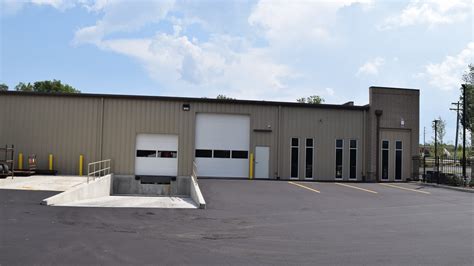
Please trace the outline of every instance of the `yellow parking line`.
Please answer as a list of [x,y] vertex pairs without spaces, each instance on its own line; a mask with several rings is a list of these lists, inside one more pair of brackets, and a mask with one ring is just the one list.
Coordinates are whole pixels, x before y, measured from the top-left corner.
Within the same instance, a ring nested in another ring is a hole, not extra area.
[[342,183],[338,183],[336,182],[335,184],[346,187],[352,188],[363,191],[375,194],[378,194],[378,192],[371,190],[362,188],[355,186]]
[[290,181],[288,183],[293,185],[301,187],[314,192],[319,193],[321,192],[317,190],[303,185]]
[[400,186],[398,186],[390,184],[379,183],[379,184],[384,186],[396,188],[404,190],[416,192],[426,194],[431,194],[430,192],[418,190],[407,188]]

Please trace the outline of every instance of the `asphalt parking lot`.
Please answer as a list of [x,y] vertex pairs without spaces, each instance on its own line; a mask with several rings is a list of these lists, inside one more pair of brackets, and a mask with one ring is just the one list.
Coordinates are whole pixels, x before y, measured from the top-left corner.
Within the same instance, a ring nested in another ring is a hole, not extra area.
[[474,194],[404,183],[383,185],[379,184],[318,183],[271,181],[217,180],[199,180],[207,205],[207,210],[171,209],[138,209],[51,207],[39,205],[41,200],[58,192],[7,190],[0,190],[0,265],[25,264],[177,264],[226,265],[232,264],[258,265],[317,265],[474,265]]

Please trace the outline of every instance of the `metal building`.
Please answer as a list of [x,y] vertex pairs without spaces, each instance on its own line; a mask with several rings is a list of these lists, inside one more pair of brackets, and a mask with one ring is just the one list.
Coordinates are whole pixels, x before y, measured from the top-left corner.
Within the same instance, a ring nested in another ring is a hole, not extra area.
[[417,163],[412,158],[417,156],[419,137],[419,91],[412,89],[370,87],[369,105],[355,106],[350,102],[342,105],[324,104],[308,104],[281,102],[145,96],[84,94],[44,94],[25,92],[0,92],[0,144],[14,144],[17,151],[26,154],[36,154],[38,167],[47,169],[49,153],[54,155],[54,168],[61,174],[78,174],[79,155],[84,155],[86,163],[110,158],[113,162],[113,170],[116,175],[146,175],[185,176],[191,174],[194,160],[198,168],[198,175],[202,177],[292,179],[307,180],[402,181],[417,175]]

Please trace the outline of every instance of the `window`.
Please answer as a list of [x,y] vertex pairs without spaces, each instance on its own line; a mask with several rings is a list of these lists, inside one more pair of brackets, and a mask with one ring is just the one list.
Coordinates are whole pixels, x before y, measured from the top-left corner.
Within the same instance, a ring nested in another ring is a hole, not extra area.
[[396,149],[398,150],[402,150],[402,142],[400,141],[396,141]]
[[395,180],[401,180],[402,178],[402,142],[400,141],[396,141],[395,159]]
[[389,149],[389,141],[382,141],[382,149]]
[[212,158],[212,150],[198,149],[195,152],[195,157],[198,158]]
[[352,179],[356,179],[357,177],[357,140],[353,140],[350,140],[350,155],[349,153],[350,159],[350,173],[349,178]]
[[335,177],[337,179],[342,179],[343,165],[343,140],[341,139],[337,139],[336,142],[336,158]]
[[299,145],[299,139],[297,138],[292,138],[291,142],[291,146],[298,147]]
[[176,158],[177,156],[177,151],[160,151],[159,149],[158,153],[158,157],[161,158]]
[[292,138],[291,141],[291,178],[298,178],[298,174],[299,156],[299,139],[297,138]]
[[136,153],[136,157],[156,157],[157,152],[154,150],[137,150]]
[[305,159],[306,157],[305,166],[305,178],[313,178],[313,154],[314,150],[313,143],[314,142],[312,138],[307,138],[306,141],[306,150]]
[[213,153],[213,157],[216,158],[228,158],[232,157],[230,155],[230,150],[214,150]]
[[389,141],[385,140],[383,140],[382,143],[382,166],[381,179],[384,180],[388,180],[389,161]]
[[235,159],[247,159],[248,157],[248,151],[234,150],[232,152],[232,158]]

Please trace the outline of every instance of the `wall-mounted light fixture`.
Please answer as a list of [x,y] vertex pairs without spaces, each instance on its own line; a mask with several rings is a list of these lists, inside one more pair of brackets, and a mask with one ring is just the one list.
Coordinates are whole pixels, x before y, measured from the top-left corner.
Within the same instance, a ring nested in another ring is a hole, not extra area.
[[182,108],[184,112],[185,111],[190,111],[190,104],[183,104]]

